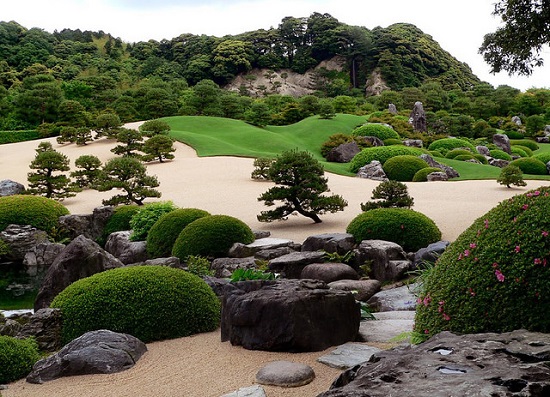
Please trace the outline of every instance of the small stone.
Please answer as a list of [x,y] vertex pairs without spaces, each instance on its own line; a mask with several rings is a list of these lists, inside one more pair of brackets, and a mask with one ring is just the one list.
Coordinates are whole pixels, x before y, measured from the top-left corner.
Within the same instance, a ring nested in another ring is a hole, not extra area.
[[264,389],[260,386],[258,385],[254,385],[256,386],[245,387],[241,388],[234,392],[226,394],[220,397],[266,397],[266,395]]
[[260,369],[256,375],[256,381],[261,384],[266,385],[271,385],[283,387],[299,387],[310,383],[315,378],[315,374],[313,370],[310,366],[303,364],[284,361],[275,361],[265,365],[264,367]]
[[372,355],[382,350],[362,343],[346,343],[346,344],[339,346],[328,354],[317,359],[318,362],[325,364],[333,368],[342,369],[347,369],[363,363],[369,360]]

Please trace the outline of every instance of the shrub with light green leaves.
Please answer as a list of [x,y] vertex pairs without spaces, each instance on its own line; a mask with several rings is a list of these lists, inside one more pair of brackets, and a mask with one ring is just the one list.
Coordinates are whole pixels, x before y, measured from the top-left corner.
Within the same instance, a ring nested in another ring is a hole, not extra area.
[[37,342],[32,338],[26,339],[19,339],[8,336],[0,336],[0,384],[6,384],[22,378],[29,374],[33,366],[40,358]]
[[489,151],[490,156],[496,159],[506,160],[507,161],[511,161],[512,159],[512,157],[507,153],[500,149],[493,149]]
[[546,333],[550,332],[550,317],[547,312],[550,305],[550,278],[548,253],[550,249],[550,217],[540,215],[550,213],[550,187],[542,187],[503,201],[477,220],[467,229],[445,250],[424,282],[416,310],[415,333],[427,338],[445,330],[460,333],[505,332],[520,329]]
[[523,146],[527,147],[533,151],[534,151],[539,149],[539,145],[535,141],[528,139],[510,139],[510,145],[514,146],[517,145]]
[[544,152],[542,153],[534,154],[533,157],[539,160],[545,164],[548,164],[546,163],[550,162],[550,152]]
[[350,163],[350,171],[355,173],[362,167],[374,160],[380,161],[383,164],[390,158],[401,155],[409,155],[418,156],[425,153],[424,150],[417,148],[398,145],[392,146],[385,146],[366,148],[364,149],[353,158]]
[[389,159],[383,164],[383,169],[389,179],[403,182],[412,181],[415,174],[420,170],[429,166],[426,162],[417,156],[407,155],[403,155],[399,156],[396,156]]
[[462,155],[466,155],[473,156],[473,152],[471,151],[466,149],[458,148],[459,149],[454,149],[446,153],[445,158],[451,159],[455,159],[457,156]]
[[473,153],[476,147],[466,140],[457,138],[443,138],[445,139],[440,139],[433,142],[429,145],[428,150],[433,151],[437,151],[441,152],[444,156],[450,151],[454,149],[461,148],[465,148],[470,149]]
[[61,309],[63,320],[62,331],[63,341],[68,342],[91,330],[106,329],[118,332],[131,334],[144,342],[182,337],[215,330],[220,323],[220,302],[210,287],[200,278],[183,270],[162,266],[135,266],[112,269],[77,281],[70,285],[52,300],[51,307]]
[[546,164],[536,158],[530,157],[525,158],[520,158],[512,161],[510,164],[519,167],[524,174],[539,175],[547,175],[548,171],[546,167]]
[[426,167],[422,169],[421,169],[414,174],[412,181],[415,182],[426,182],[427,180],[427,176],[432,173],[435,172],[442,172],[442,169],[435,167]]
[[161,216],[175,210],[177,207],[170,201],[165,202],[156,202],[147,204],[139,208],[139,210],[130,218],[130,224],[132,231],[130,238],[131,241],[142,241],[146,240],[150,229]]
[[57,201],[45,197],[28,195],[13,195],[9,196],[0,197],[0,231],[3,231],[9,224],[30,225],[51,234],[58,228],[58,217],[69,214],[68,209]]
[[140,207],[136,205],[123,205],[115,208],[113,213],[107,222],[105,226],[101,236],[98,240],[98,243],[103,246],[107,240],[108,236],[112,233],[119,231],[131,230],[130,221],[133,215],[138,211],[139,211]]
[[529,148],[527,146],[517,145],[512,145],[511,147],[511,151],[512,153],[516,153],[516,151],[520,151],[520,150],[527,154],[526,155],[521,157],[532,157],[533,155],[533,151]]
[[353,130],[352,133],[353,136],[372,136],[381,139],[383,142],[387,139],[400,139],[399,134],[391,127],[383,124],[375,123],[367,123]]
[[453,159],[459,161],[463,161],[474,160],[475,158],[475,156],[474,155],[470,153],[471,154],[466,154],[458,155]]

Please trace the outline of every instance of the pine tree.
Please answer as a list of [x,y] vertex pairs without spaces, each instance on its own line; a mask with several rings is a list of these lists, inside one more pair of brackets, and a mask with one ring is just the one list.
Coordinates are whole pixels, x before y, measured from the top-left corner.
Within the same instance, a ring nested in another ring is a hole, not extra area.
[[155,135],[148,139],[143,146],[142,151],[147,155],[143,156],[143,161],[152,161],[157,159],[162,163],[166,159],[173,159],[174,155],[170,153],[175,151],[172,138],[166,135]]
[[507,189],[512,187],[509,185],[521,186],[526,186],[526,182],[523,179],[523,173],[519,167],[514,165],[508,165],[502,169],[500,174],[498,178],[497,177],[497,182],[502,185],[506,185]]

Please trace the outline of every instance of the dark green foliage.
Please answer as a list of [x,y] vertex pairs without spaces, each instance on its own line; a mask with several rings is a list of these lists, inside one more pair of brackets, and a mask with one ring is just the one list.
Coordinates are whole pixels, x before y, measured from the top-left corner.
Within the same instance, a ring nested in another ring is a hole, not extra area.
[[418,156],[425,153],[422,149],[411,147],[395,145],[397,146],[387,146],[373,147],[364,149],[354,157],[350,163],[350,172],[356,173],[360,168],[374,160],[380,161],[383,164],[390,158],[401,155],[409,155]]
[[488,164],[488,160],[487,159],[484,155],[478,153],[472,154],[474,155],[472,156],[482,164]]
[[276,276],[272,273],[254,269],[249,269],[237,268],[231,275],[230,281],[233,282],[252,280],[274,280]]
[[184,262],[189,255],[197,255],[209,257],[221,257],[225,256],[233,244],[239,242],[239,243],[248,244],[254,241],[255,237],[249,226],[238,219],[225,215],[213,215],[200,218],[192,222],[184,228],[178,236],[173,246],[172,255],[177,257]]
[[388,208],[392,207],[399,208],[408,208],[412,207],[414,202],[413,198],[409,196],[407,186],[404,184],[395,180],[381,182],[372,192],[371,200],[379,200],[377,201],[372,201],[365,203],[361,203],[361,207],[362,211],[367,211],[378,208]]
[[198,277],[182,270],[163,266],[135,266],[110,270],[76,281],[59,294],[51,303],[51,307],[61,308],[63,319],[62,333],[63,339],[67,342],[89,331],[100,329],[108,329],[113,331],[131,334],[144,342],[182,337],[215,330],[219,326],[220,316],[220,302],[210,287]]
[[497,182],[502,185],[506,185],[506,187],[510,188],[510,185],[521,186],[526,186],[526,182],[523,179],[523,173],[521,169],[516,165],[510,164],[503,168],[498,178],[497,177]]
[[528,153],[521,148],[522,147],[517,146],[512,146],[511,149],[511,155],[514,155],[522,157],[531,157],[527,154]]
[[122,144],[116,146],[111,149],[111,152],[126,157],[137,157],[141,156],[136,152],[142,150],[143,146],[143,136],[139,131],[131,129],[123,128],[119,128],[116,137],[117,142]]
[[109,138],[115,138],[119,131],[120,127],[122,127],[122,123],[118,115],[111,113],[103,113],[96,117],[95,121],[96,139],[102,136],[106,136]]
[[428,167],[427,163],[419,157],[411,155],[403,155],[399,156],[396,156],[389,159],[384,163],[383,167],[384,171],[389,179],[403,182],[408,181],[412,181],[414,176],[420,169]]
[[511,140],[519,140],[523,139],[524,135],[521,132],[512,130],[510,131],[505,131],[504,134]]
[[524,146],[534,151],[539,149],[539,145],[534,141],[529,139],[525,139],[513,140],[511,138],[510,143],[512,146],[517,145]]
[[454,149],[461,148],[465,148],[470,149],[473,153],[476,147],[469,142],[465,140],[457,138],[443,138],[445,139],[440,139],[433,142],[429,145],[428,150],[435,150],[440,151],[444,156],[450,151]]
[[398,139],[391,138],[384,140],[384,145],[386,146],[399,145],[403,145],[403,142],[399,139]]
[[30,225],[38,229],[51,233],[58,227],[58,218],[64,215],[68,215],[69,211],[61,204],[51,199],[39,196],[23,195],[8,196],[0,197],[0,231],[4,230],[9,224]]
[[433,167],[427,167],[418,171],[413,177],[412,181],[415,182],[425,182],[427,181],[427,177],[430,173],[435,172],[441,172],[443,171],[439,168]]
[[521,157],[532,157],[533,155],[533,150],[526,146],[520,145],[512,145],[511,148],[511,152],[515,154],[515,150],[519,150],[523,151],[526,155]]
[[546,314],[550,303],[550,275],[547,262],[550,249],[550,217],[546,216],[550,210],[550,188],[542,187],[524,194],[518,195],[504,201],[479,218],[446,249],[424,282],[416,312],[415,331],[427,338],[445,330],[461,333],[505,332],[520,329],[546,333],[550,332],[550,317]]
[[37,130],[22,130],[20,131],[0,131],[0,144],[13,143],[26,141],[33,140],[37,139],[41,137]]
[[274,162],[274,158],[268,158],[262,157],[260,158],[256,158],[253,163],[254,169],[251,174],[251,179],[262,180],[270,180],[268,175],[269,169]]
[[98,242],[99,244],[104,245],[107,239],[110,234],[119,231],[124,231],[131,230],[130,221],[134,214],[139,211],[140,207],[136,205],[123,205],[116,208],[115,209],[112,216],[108,220],[104,229],[102,233],[102,236]]
[[549,162],[550,162],[550,152],[541,152],[543,153],[534,154],[533,157],[541,161],[546,164]]
[[531,158],[520,158],[512,161],[509,165],[514,165],[520,168],[522,172],[526,174],[537,175],[547,175],[548,171],[546,167],[546,164],[539,160],[535,158]]
[[446,153],[445,158],[452,159],[453,159],[460,155],[468,155],[472,156],[473,154],[470,150],[457,148],[459,149],[453,149]]
[[493,149],[489,151],[491,157],[492,157],[496,159],[500,159],[510,161],[512,160],[512,157],[507,153],[500,149]]
[[432,150],[428,152],[430,153],[429,154],[433,157],[444,157],[444,154],[443,156],[442,152],[436,150]]
[[395,242],[401,246],[408,252],[413,252],[418,250],[440,240],[441,238],[441,232],[432,220],[423,214],[409,209],[399,208],[380,208],[361,213],[351,221],[346,230],[346,231],[354,236],[357,243],[366,240],[376,239]]
[[285,219],[295,212],[310,218],[316,223],[321,223],[320,215],[328,212],[332,213],[343,210],[347,203],[340,195],[324,196],[322,194],[329,191],[327,180],[324,176],[324,170],[322,166],[310,153],[305,151],[292,150],[286,151],[279,155],[269,169],[268,176],[276,185],[261,195],[257,201],[264,201],[266,206],[273,206],[277,200],[283,203],[273,210],[263,211],[257,217],[259,221],[264,222]]
[[159,120],[150,120],[145,122],[139,127],[139,131],[145,136],[150,137],[161,134],[167,135],[170,132],[171,128],[169,124],[163,121]]
[[162,215],[151,227],[147,236],[147,251],[150,257],[154,258],[163,257],[167,257],[171,256],[173,244],[183,229],[189,224],[197,219],[211,215],[206,211],[194,208],[180,208]]
[[130,219],[130,226],[132,230],[132,234],[130,236],[130,241],[145,241],[151,228],[161,216],[175,210],[176,206],[170,201],[166,202],[156,202],[147,204],[140,208]]
[[75,184],[80,188],[84,188],[93,186],[98,179],[101,173],[101,167],[102,163],[96,156],[90,155],[82,155],[75,160],[75,166],[80,169],[71,173],[71,177],[75,178]]
[[210,269],[211,265],[210,261],[204,257],[191,255],[187,257],[186,263],[188,272],[195,275],[199,277],[213,276],[215,272]]
[[344,144],[352,142],[355,140],[358,144],[361,140],[351,135],[347,134],[337,133],[339,134],[334,134],[329,137],[328,141],[324,142],[321,147],[321,152],[322,156],[326,158],[328,154],[332,149]]
[[38,346],[35,340],[31,338],[27,339],[19,339],[8,336],[0,336],[0,384],[6,384],[22,378],[29,374],[34,364],[41,358],[38,350]]
[[146,140],[141,150],[146,154],[142,158],[143,160],[148,162],[150,161],[157,160],[161,163],[168,159],[169,160],[174,159],[175,156],[171,153],[176,150],[173,145],[174,140],[168,136],[158,134]]
[[398,133],[392,128],[388,126],[383,124],[373,123],[367,123],[353,130],[352,133],[353,136],[371,136],[376,137],[384,141],[387,139],[400,139]]

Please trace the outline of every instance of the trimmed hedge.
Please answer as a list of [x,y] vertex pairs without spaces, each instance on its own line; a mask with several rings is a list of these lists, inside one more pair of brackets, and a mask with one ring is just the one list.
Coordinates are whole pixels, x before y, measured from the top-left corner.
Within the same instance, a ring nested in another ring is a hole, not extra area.
[[384,141],[388,139],[400,139],[399,134],[392,128],[383,124],[373,123],[367,123],[353,130],[352,133],[353,136],[371,136],[376,137]]
[[404,145],[402,141],[399,139],[395,139],[391,138],[383,141],[383,142],[385,146],[400,145]]
[[511,147],[511,151],[513,154],[514,150],[520,150],[524,151],[527,155],[527,157],[532,157],[533,155],[533,151],[529,147],[520,145],[512,145]]
[[218,327],[220,320],[220,302],[212,290],[202,279],[183,270],[162,266],[135,266],[112,269],[77,281],[67,287],[52,302],[50,306],[61,309],[63,318],[62,332],[63,340],[68,342],[91,330],[104,329],[130,334],[145,342],[189,336],[197,333],[213,331]]
[[381,208],[368,211],[361,214],[354,218],[347,227],[346,231],[354,236],[355,239],[358,243],[364,240],[376,239],[395,242],[401,246],[408,252],[414,252],[435,242],[441,240],[441,232],[434,222],[429,218],[423,214],[410,209],[396,208]]
[[101,245],[105,244],[109,235],[114,232],[121,231],[131,230],[130,221],[133,215],[139,211],[140,207],[136,205],[124,205],[116,207],[112,215],[107,222],[105,227],[102,233],[102,236],[98,239],[98,243]]
[[440,139],[433,142],[429,145],[428,150],[433,151],[433,150],[440,151],[444,156],[450,151],[454,149],[461,148],[467,148],[474,152],[476,147],[469,142],[465,140],[457,138],[443,138],[445,139]]
[[486,165],[488,164],[488,160],[487,159],[484,155],[477,153],[473,155],[475,159],[477,159],[481,163]]
[[526,151],[525,151],[521,148],[519,146],[517,147],[513,146],[515,147],[511,147],[511,154],[514,155],[522,157],[530,157],[527,153]]
[[410,155],[403,155],[399,156],[396,156],[389,159],[383,164],[383,169],[389,179],[403,182],[412,181],[415,174],[420,170],[429,166],[425,161],[418,157]]
[[50,234],[53,233],[58,226],[58,220],[60,216],[66,215],[70,214],[67,208],[55,200],[39,196],[25,195],[13,195],[9,196],[0,197],[0,231],[4,230],[9,224],[30,225],[36,228],[44,231]]
[[383,164],[390,158],[401,155],[409,155],[418,156],[425,153],[424,150],[417,148],[398,145],[393,146],[385,146],[366,148],[364,149],[353,158],[350,163],[350,171],[355,173],[362,167],[374,160],[380,161]]
[[423,289],[419,297],[416,311],[415,332],[427,338],[445,330],[461,333],[504,332],[520,329],[550,333],[550,317],[547,310],[550,305],[550,274],[547,262],[550,249],[550,217],[540,215],[550,213],[550,187],[542,187],[503,201],[484,215],[479,218],[448,247],[439,259],[436,266],[427,273],[423,280]]
[[430,173],[435,172],[441,172],[443,171],[439,168],[435,167],[426,167],[422,169],[421,169],[414,174],[412,181],[415,182],[425,182],[427,181],[427,177]]
[[38,350],[38,346],[35,340],[31,338],[27,339],[19,339],[8,336],[0,336],[0,384],[6,384],[22,378],[28,375],[32,369],[33,365],[41,358]]
[[165,202],[153,202],[140,207],[138,211],[131,217],[130,224],[132,231],[130,238],[131,241],[142,241],[146,240],[150,229],[161,216],[175,210],[177,207],[170,201]]
[[178,236],[174,244],[172,251],[172,255],[179,258],[184,262],[189,255],[196,255],[210,257],[221,257],[225,256],[233,244],[239,242],[247,245],[255,240],[254,234],[248,225],[236,218],[225,215],[212,215],[197,219],[184,228]]
[[473,154],[470,150],[458,148],[459,149],[454,149],[448,152],[445,156],[445,158],[451,159],[455,159],[457,156],[462,155],[468,155],[473,156]]
[[506,160],[507,161],[511,161],[512,159],[512,157],[507,153],[500,149],[493,149],[489,151],[490,156],[496,159]]
[[147,252],[151,258],[167,257],[171,255],[173,245],[181,231],[192,222],[200,218],[211,215],[206,211],[194,208],[181,208],[162,215],[154,224],[149,231],[147,238]]
[[454,160],[461,161],[465,161],[475,159],[474,155],[470,153],[471,154],[465,154],[456,156],[454,159]]
[[523,139],[524,137],[524,136],[521,132],[512,130],[510,131],[505,131],[504,134],[511,140],[516,140]]
[[547,175],[548,171],[546,167],[546,164],[539,160],[535,158],[531,157],[524,158],[520,158],[512,161],[510,164],[519,167],[524,174],[539,175]]
[[516,139],[513,140],[511,139],[509,144],[513,146],[518,145],[527,147],[533,151],[537,150],[539,149],[539,145],[534,141],[529,139],[520,139],[516,140]]
[[0,131],[0,144],[16,143],[19,142],[34,140],[41,138],[40,133],[36,130],[21,130],[19,131]]
[[534,158],[539,160],[546,164],[549,162],[550,162],[550,152],[544,152],[542,153],[534,154],[533,157]]

